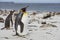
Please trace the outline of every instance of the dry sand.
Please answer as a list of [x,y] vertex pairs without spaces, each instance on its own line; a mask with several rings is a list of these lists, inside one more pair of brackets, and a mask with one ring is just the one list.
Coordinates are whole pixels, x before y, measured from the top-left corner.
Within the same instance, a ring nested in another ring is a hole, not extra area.
[[[3,29],[5,30],[0,30],[0,40],[60,40],[60,15],[51,16],[50,18],[45,19],[41,18],[45,15],[45,12],[41,12],[43,13],[36,14],[35,16],[29,14],[29,18],[28,22],[29,20],[28,24],[28,28],[27,28],[29,32],[28,31],[28,35],[26,35],[24,39],[24,37],[13,36],[15,33],[14,28],[14,26],[12,30],[12,28],[9,30]],[[0,28],[4,27],[4,23],[1,23],[0,21]],[[7,16],[4,16],[0,15],[1,17],[5,18]],[[46,22],[46,24],[41,24],[42,22]],[[48,13],[47,11],[46,13]],[[32,19],[32,17],[33,17],[33,18]]]

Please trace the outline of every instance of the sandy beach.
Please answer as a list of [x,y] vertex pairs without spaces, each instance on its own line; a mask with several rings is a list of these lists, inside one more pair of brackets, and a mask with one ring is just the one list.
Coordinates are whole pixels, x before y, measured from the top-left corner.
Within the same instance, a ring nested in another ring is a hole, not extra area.
[[[3,29],[5,30],[0,30],[0,36],[0,40],[60,40],[60,12],[45,12],[31,11],[26,11],[29,13],[28,18],[29,19],[28,22],[27,27],[28,25],[27,31],[28,29],[28,35],[24,36],[26,37],[24,38],[25,37],[13,36],[15,33],[14,26],[13,24],[13,28],[12,26],[10,30]],[[0,15],[0,18],[3,18],[5,20],[8,15],[7,13],[4,17],[3,14],[4,16],[4,13]],[[3,27],[4,27],[4,22],[0,22],[0,29]],[[13,22],[14,20],[15,16],[14,18],[13,16]]]

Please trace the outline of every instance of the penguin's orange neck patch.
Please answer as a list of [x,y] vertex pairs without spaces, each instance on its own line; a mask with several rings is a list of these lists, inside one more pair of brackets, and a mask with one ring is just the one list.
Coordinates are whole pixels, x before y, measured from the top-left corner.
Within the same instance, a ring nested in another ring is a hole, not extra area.
[[23,15],[23,16],[27,16],[28,14],[26,11]]

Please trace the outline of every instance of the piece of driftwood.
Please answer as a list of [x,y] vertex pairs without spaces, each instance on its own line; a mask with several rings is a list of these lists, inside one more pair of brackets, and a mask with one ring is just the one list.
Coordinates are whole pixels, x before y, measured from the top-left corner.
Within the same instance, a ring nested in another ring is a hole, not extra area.
[[52,16],[51,15],[49,12],[49,14],[45,14],[47,15],[42,18],[45,19],[46,19]]

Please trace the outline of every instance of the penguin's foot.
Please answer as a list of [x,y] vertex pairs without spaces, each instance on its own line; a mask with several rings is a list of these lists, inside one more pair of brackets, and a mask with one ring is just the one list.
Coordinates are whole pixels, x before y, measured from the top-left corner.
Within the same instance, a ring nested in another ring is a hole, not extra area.
[[4,27],[0,29],[2,30],[6,28],[6,30],[10,30],[10,28],[8,27]]
[[12,36],[19,36],[19,34],[17,33],[14,35]]
[[21,37],[23,38],[26,38],[25,35],[19,35],[18,33],[12,36],[16,36]]
[[10,28],[6,28],[6,30],[10,30]]

